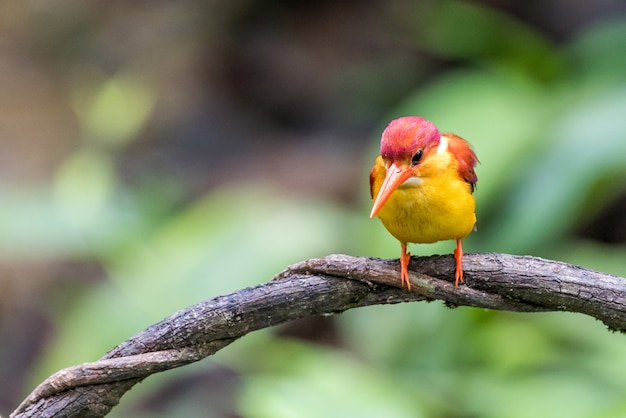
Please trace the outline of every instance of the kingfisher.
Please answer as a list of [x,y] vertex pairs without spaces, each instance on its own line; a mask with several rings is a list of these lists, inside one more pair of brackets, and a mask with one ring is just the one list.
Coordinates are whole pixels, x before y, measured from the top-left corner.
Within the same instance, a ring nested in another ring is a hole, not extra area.
[[410,290],[408,267],[411,255],[407,250],[407,243],[432,243],[444,240],[456,240],[455,259],[455,288],[463,281],[463,257],[462,240],[476,228],[475,201],[473,194],[477,181],[475,170],[478,160],[469,143],[460,137],[449,133],[441,134],[433,123],[419,116],[405,116],[391,121],[382,134],[380,152],[370,173],[370,188],[373,205],[370,218],[378,216],[385,227],[401,243],[401,286]]

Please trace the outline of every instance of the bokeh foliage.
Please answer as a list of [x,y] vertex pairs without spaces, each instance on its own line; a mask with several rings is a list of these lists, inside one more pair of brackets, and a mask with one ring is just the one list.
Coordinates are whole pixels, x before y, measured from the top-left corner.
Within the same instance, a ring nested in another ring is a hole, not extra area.
[[[129,185],[116,168],[120,158],[148,123],[159,89],[129,68],[110,76],[89,71],[70,90],[81,129],[81,144],[59,166],[52,180],[26,189],[3,186],[0,213],[2,257],[21,260],[62,258],[93,261],[101,268],[104,279],[84,284],[49,308],[56,328],[28,379],[32,386],[59,368],[96,359],[118,342],[176,310],[207,298],[265,281],[292,262],[337,252],[376,257],[398,257],[399,246],[377,221],[369,219],[367,175],[377,149],[379,134],[391,118],[414,113],[430,119],[443,131],[456,132],[470,141],[479,157],[477,198],[479,227],[465,242],[466,252],[506,252],[543,256],[626,276],[625,247],[581,239],[576,232],[626,189],[626,55],[626,19],[598,23],[566,45],[554,45],[536,30],[504,13],[462,2],[442,2],[403,15],[406,29],[401,36],[421,50],[463,64],[442,72],[404,97],[402,103],[380,114],[379,126],[367,140],[368,159],[345,161],[362,171],[360,204],[351,206],[329,199],[286,192],[279,186],[254,179],[223,184],[188,202],[180,193],[182,178],[154,177]],[[153,377],[126,395],[110,416],[223,416],[230,408],[247,417],[387,416],[394,417],[620,417],[626,414],[625,336],[609,333],[599,322],[574,314],[515,314],[463,308],[451,310],[438,303],[363,308],[326,320],[339,336],[333,344],[308,343],[267,329],[240,340],[211,359],[185,369]],[[150,394],[207,372],[229,370],[237,376],[231,406],[210,397],[211,405],[192,388],[165,406],[146,408]],[[413,254],[451,253],[452,242],[413,247]],[[367,78],[371,92],[382,91],[375,78]]]

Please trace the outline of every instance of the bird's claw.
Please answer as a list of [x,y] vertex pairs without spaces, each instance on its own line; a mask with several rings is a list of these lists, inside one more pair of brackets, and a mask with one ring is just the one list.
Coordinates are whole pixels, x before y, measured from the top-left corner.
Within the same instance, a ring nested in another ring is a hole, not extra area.
[[408,273],[407,271],[402,271],[401,274],[401,287],[404,287],[405,282],[406,284],[407,290],[411,291],[411,285],[409,280]]
[[458,286],[459,283],[464,283],[462,266],[457,266],[455,274],[455,287],[459,287]]

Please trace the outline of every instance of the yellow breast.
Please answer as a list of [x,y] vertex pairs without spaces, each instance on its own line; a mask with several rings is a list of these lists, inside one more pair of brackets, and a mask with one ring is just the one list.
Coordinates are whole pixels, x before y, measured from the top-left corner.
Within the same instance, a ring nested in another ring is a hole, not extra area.
[[[470,184],[460,178],[458,174],[458,162],[446,152],[433,154],[428,160],[423,162],[417,175],[409,179],[394,191],[379,212],[378,216],[388,231],[401,242],[428,243],[444,240],[461,239],[468,235],[476,225],[475,203]],[[374,197],[378,194],[386,174],[386,169],[382,158],[378,157],[372,172],[372,193]]]

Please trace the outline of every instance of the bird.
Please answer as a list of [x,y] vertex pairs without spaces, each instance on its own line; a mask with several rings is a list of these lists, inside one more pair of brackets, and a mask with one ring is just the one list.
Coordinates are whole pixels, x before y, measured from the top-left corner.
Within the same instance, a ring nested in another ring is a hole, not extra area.
[[420,116],[404,116],[391,121],[382,133],[380,152],[370,173],[370,190],[373,203],[370,218],[379,217],[386,229],[401,243],[401,287],[411,288],[408,271],[411,254],[407,250],[407,243],[432,243],[445,240],[456,240],[455,259],[455,287],[464,282],[463,275],[463,258],[462,239],[476,229],[475,199],[473,195],[478,180],[475,170],[478,160],[469,143],[457,135],[449,133],[441,134],[433,123]]

